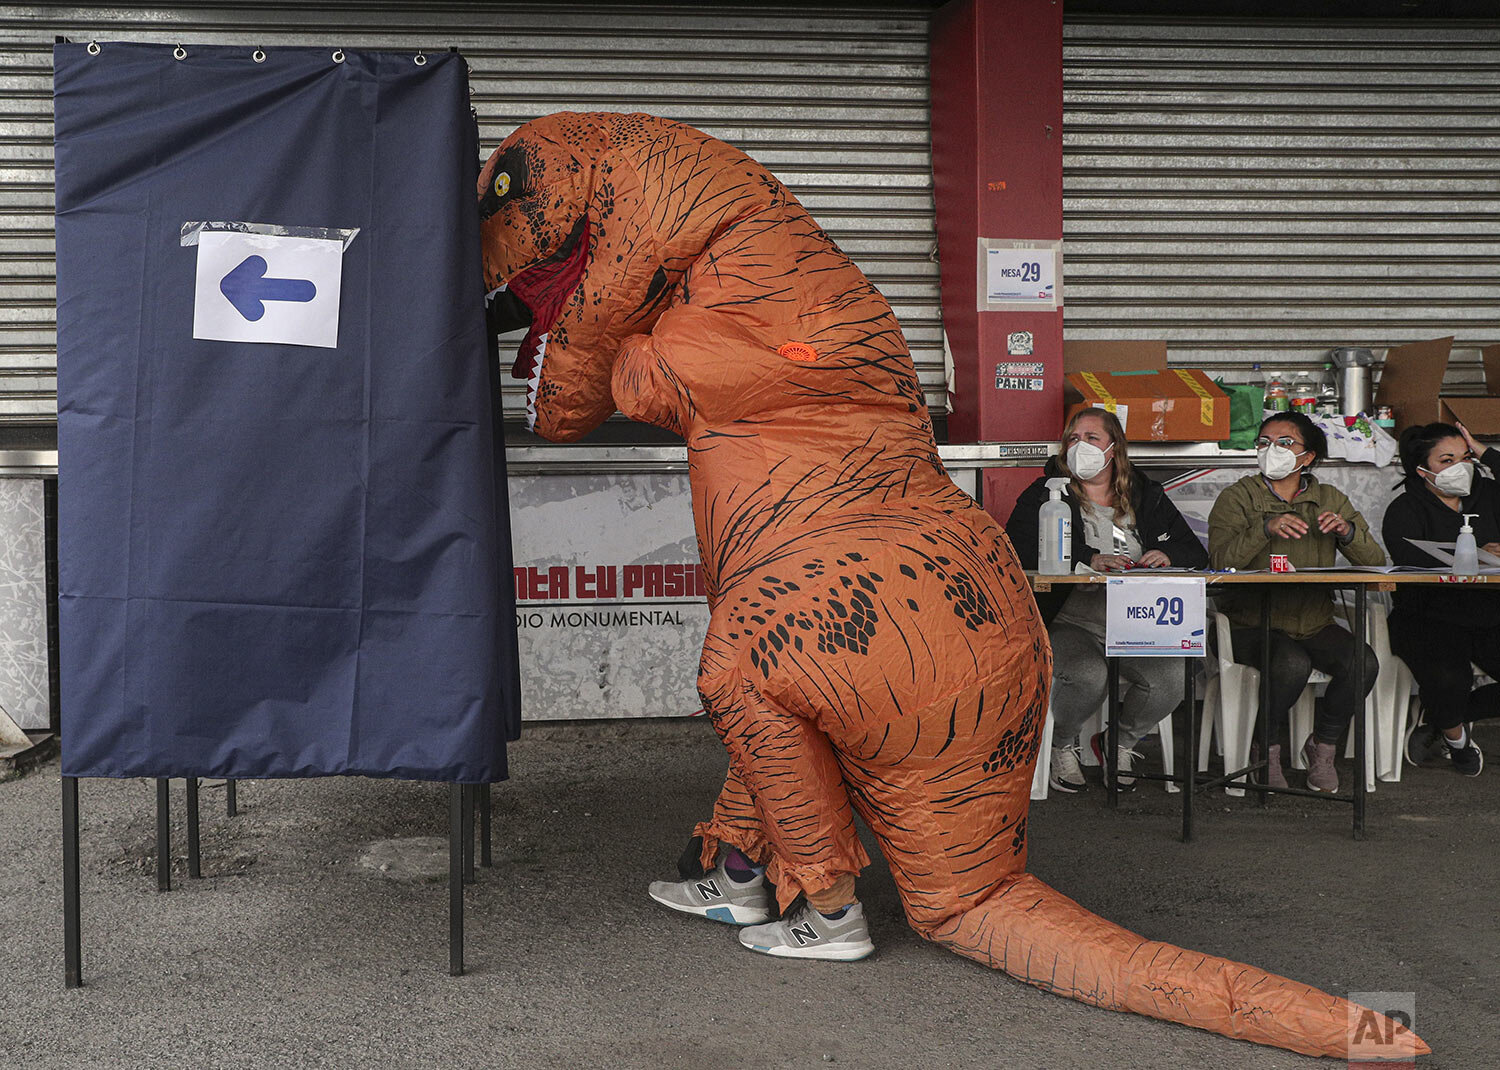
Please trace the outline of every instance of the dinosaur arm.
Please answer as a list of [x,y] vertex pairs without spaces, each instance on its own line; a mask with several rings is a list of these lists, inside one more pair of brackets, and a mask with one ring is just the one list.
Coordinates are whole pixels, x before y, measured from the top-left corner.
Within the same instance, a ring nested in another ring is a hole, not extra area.
[[629,418],[661,427],[685,437],[693,409],[691,392],[657,350],[656,342],[650,335],[628,336],[623,342],[612,372],[611,388],[618,408]]
[[691,305],[678,305],[661,314],[650,335],[631,335],[622,344],[613,370],[611,387],[618,408],[628,416],[682,434],[695,423],[718,425],[785,403],[787,368],[795,368],[744,324],[725,314]]

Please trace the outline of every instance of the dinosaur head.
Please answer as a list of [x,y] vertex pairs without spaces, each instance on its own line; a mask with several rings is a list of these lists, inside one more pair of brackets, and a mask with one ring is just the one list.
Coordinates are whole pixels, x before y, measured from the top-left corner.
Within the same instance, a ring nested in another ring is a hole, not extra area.
[[505,139],[482,168],[478,186],[485,285],[491,296],[491,324],[499,331],[528,326],[512,374],[527,382],[527,424],[548,439],[574,440],[604,422],[616,409],[610,390],[611,370],[622,339],[649,330],[665,303],[667,277],[659,263],[637,172],[619,145],[621,124],[640,117],[561,113],[525,123]]

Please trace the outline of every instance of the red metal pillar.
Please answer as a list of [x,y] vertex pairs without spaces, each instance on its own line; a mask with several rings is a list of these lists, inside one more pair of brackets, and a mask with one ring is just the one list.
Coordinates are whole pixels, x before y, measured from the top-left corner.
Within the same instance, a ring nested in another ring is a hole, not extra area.
[[[955,365],[954,409],[948,421],[950,442],[1051,441],[1061,432],[1063,310],[979,311],[980,239],[1059,241],[1062,236],[1062,3],[1058,0],[952,0],[934,14],[931,39],[931,132],[944,324]],[[1041,364],[1041,389],[1017,389],[1015,376],[997,376],[1001,364]],[[1030,353],[1022,339],[1008,344],[1011,335],[1030,332]]]

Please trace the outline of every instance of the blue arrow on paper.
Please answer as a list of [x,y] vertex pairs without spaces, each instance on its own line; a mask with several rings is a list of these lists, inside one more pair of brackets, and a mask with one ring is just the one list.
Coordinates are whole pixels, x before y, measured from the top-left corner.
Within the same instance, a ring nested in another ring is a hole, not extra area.
[[264,277],[268,267],[266,260],[258,255],[251,255],[227,273],[220,282],[221,292],[247,321],[256,322],[265,314],[265,301],[310,302],[316,297],[316,288],[312,280],[270,278]]

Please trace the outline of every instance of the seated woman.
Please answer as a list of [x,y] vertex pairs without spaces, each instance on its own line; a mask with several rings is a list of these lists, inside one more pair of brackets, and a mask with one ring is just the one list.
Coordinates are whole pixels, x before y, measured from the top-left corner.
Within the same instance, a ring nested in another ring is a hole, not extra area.
[[[1209,516],[1209,553],[1215,568],[1267,569],[1271,555],[1286,555],[1294,568],[1331,567],[1339,550],[1353,565],[1383,565],[1385,555],[1344,493],[1314,477],[1310,470],[1327,455],[1326,435],[1301,413],[1284,413],[1263,421],[1256,442],[1259,472],[1241,479],[1220,494]],[[1218,598],[1219,607],[1230,620],[1235,660],[1259,668],[1262,664],[1261,607],[1268,600],[1270,613],[1270,739],[1267,781],[1273,787],[1287,787],[1281,761],[1281,740],[1287,730],[1290,712],[1315,667],[1332,678],[1303,751],[1308,766],[1307,785],[1316,792],[1338,791],[1335,757],[1338,741],[1365,697],[1354,693],[1355,645],[1353,634],[1333,621],[1333,593],[1326,587],[1288,583],[1267,587],[1229,586]],[[1365,644],[1365,696],[1373,688],[1379,666],[1373,651]]]
[[[1454,771],[1476,777],[1483,769],[1483,755],[1464,723],[1500,714],[1500,683],[1474,689],[1472,665],[1500,680],[1500,591],[1488,586],[1431,587],[1401,586],[1394,596],[1395,608],[1389,620],[1392,650],[1408,664],[1419,686],[1425,722],[1411,731],[1406,742],[1407,759],[1414,764],[1447,759]],[[1394,564],[1439,568],[1446,564],[1410,543],[1409,539],[1454,543],[1465,513],[1472,516],[1475,540],[1491,553],[1500,554],[1500,493],[1494,480],[1475,477],[1473,458],[1478,455],[1489,470],[1500,475],[1500,450],[1482,448],[1461,425],[1436,423],[1408,428],[1399,439],[1405,491],[1390,503],[1382,526],[1385,543]]]
[[[1161,486],[1136,470],[1129,462],[1123,430],[1115,416],[1102,408],[1076,412],[1063,431],[1060,456],[1049,459],[1045,474],[1021,492],[1006,528],[1024,568],[1037,569],[1039,510],[1048,497],[1045,480],[1064,475],[1070,480],[1065,496],[1072,509],[1072,560],[1103,572],[1135,567],[1207,568],[1209,557]],[[1054,659],[1051,708],[1055,722],[1049,784],[1055,790],[1072,794],[1085,788],[1076,736],[1086,720],[1098,710],[1108,691],[1104,643],[1106,592],[1101,585],[1038,594],[1037,601],[1049,631]],[[1120,680],[1127,688],[1121,701],[1116,766],[1119,789],[1134,788],[1134,744],[1180,704],[1183,688],[1181,662],[1166,658],[1120,658]],[[1103,766],[1103,741],[1097,733],[1091,743]]]

